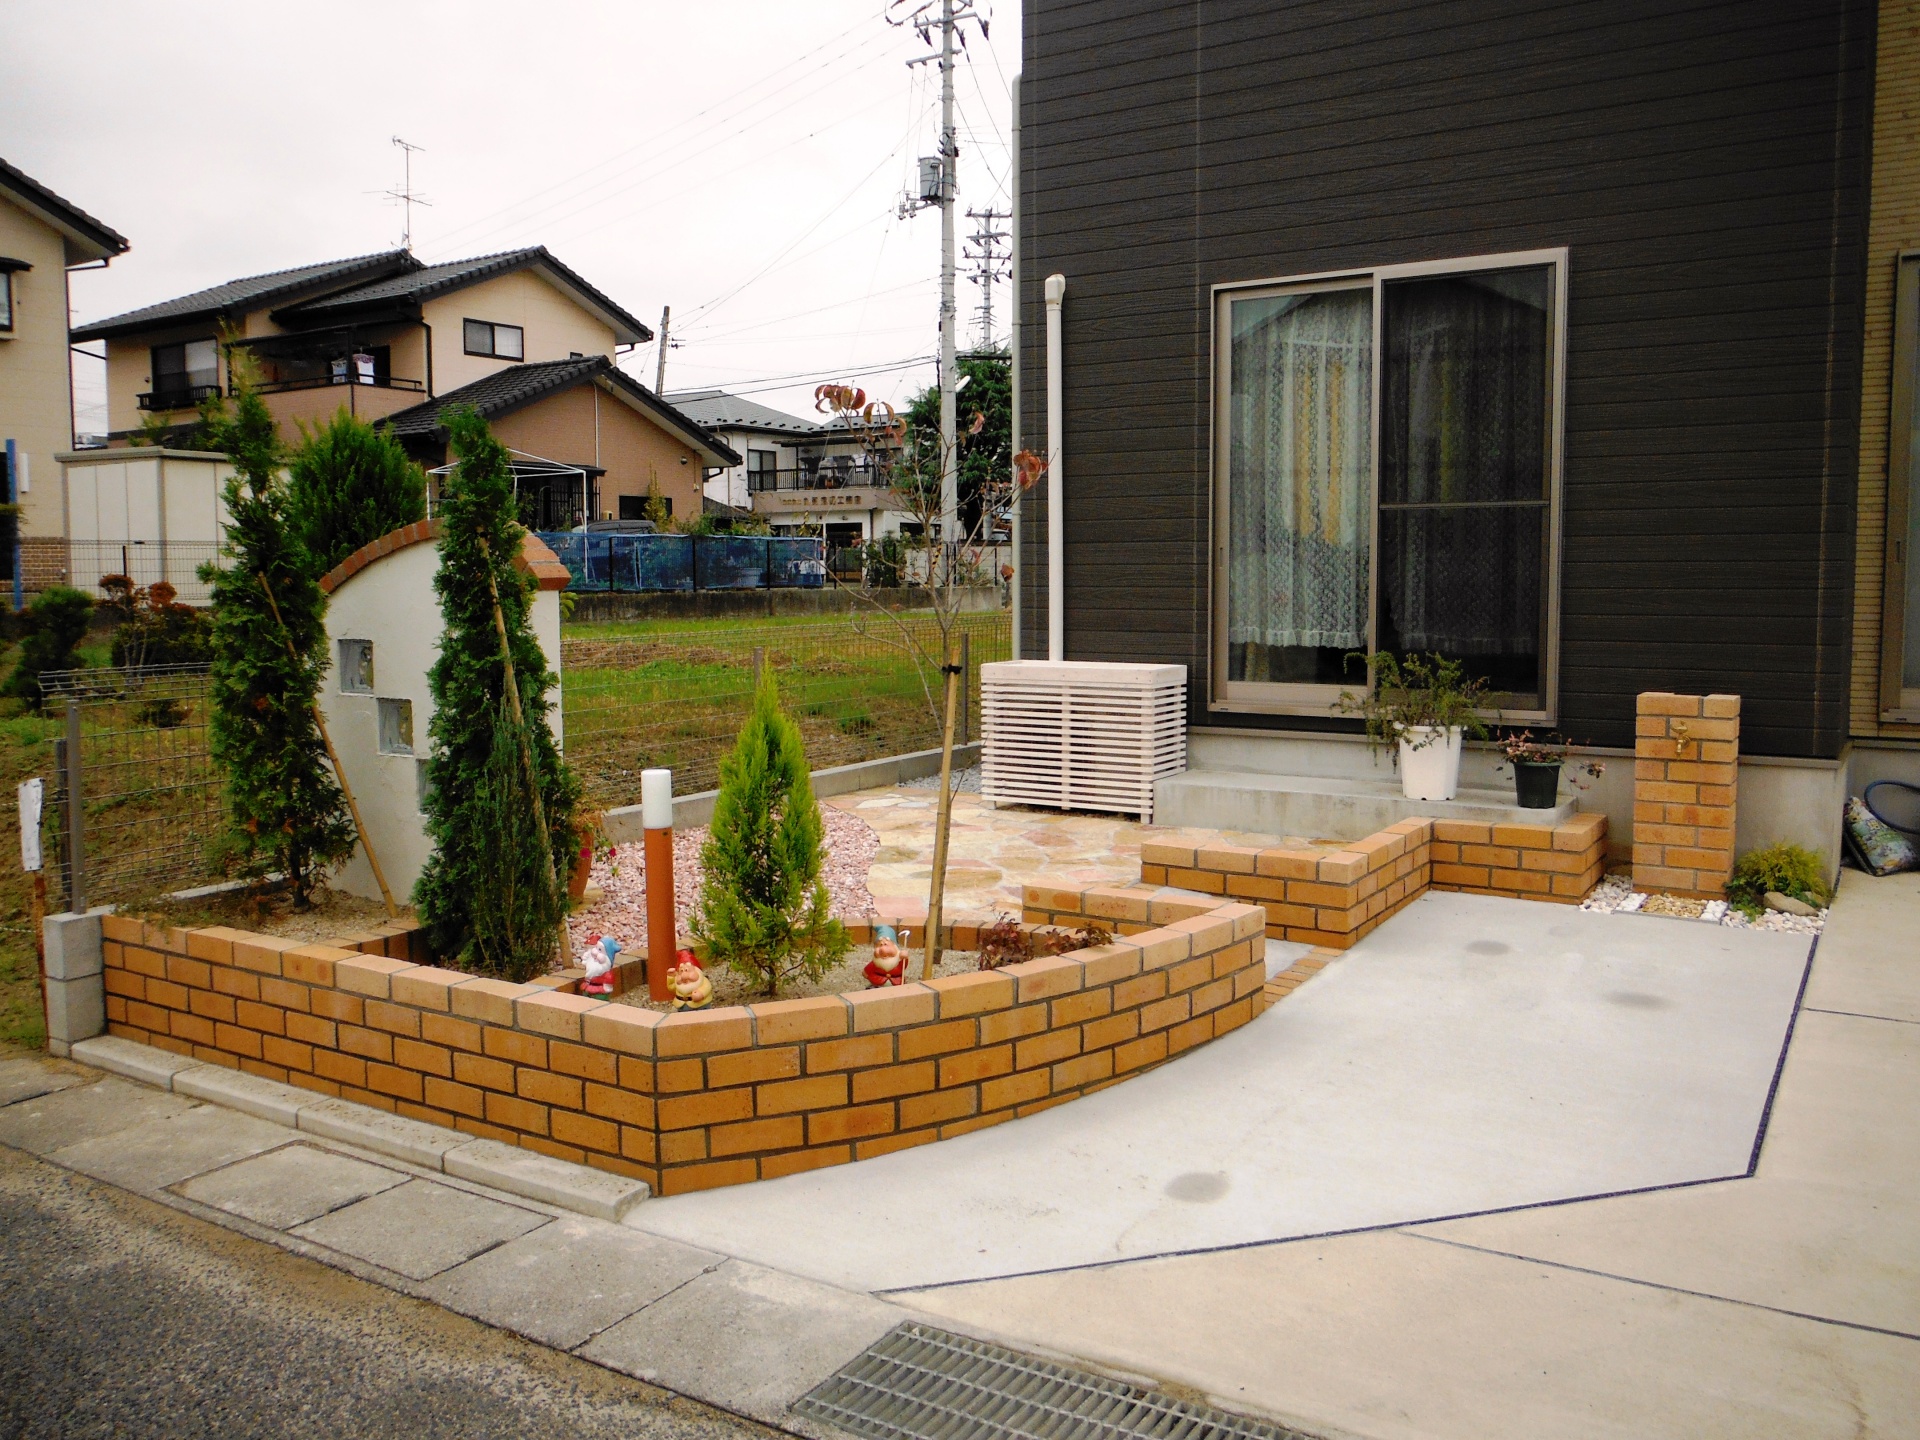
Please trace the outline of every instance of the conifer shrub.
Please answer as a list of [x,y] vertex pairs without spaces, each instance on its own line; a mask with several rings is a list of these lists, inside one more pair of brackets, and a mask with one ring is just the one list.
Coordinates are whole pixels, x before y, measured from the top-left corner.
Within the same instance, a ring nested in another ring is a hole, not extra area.
[[224,487],[228,518],[220,560],[202,567],[201,577],[212,585],[209,748],[224,773],[227,822],[215,855],[246,875],[285,874],[296,910],[306,908],[325,871],[351,854],[356,835],[341,790],[325,754],[314,707],[328,664],[324,595],[286,521],[286,487],[278,480],[281,452],[272,418],[258,395],[242,384],[231,409],[214,416],[212,439],[232,460],[235,472]]
[[45,699],[41,685],[42,672],[78,669],[83,663],[76,650],[86,634],[94,600],[84,592],[68,586],[52,586],[41,593],[22,612],[21,621],[24,631],[14,668],[7,679],[3,694],[26,701],[36,711],[42,708]]
[[1728,900],[1735,908],[1750,916],[1760,914],[1764,908],[1764,896],[1770,891],[1785,895],[1816,907],[1826,907],[1831,897],[1824,880],[1825,871],[1820,856],[1798,845],[1783,843],[1749,851],[1737,860],[1727,886]]
[[[565,881],[574,846],[579,785],[561,758],[550,727],[548,691],[558,686],[531,626],[533,581],[514,567],[524,531],[516,519],[510,457],[470,408],[447,416],[450,443],[459,460],[438,506],[440,563],[435,582],[445,624],[438,657],[428,675],[433,704],[424,813],[434,848],[415,887],[414,899],[434,953],[463,968],[521,982],[545,971],[565,916]],[[506,668],[493,608],[497,592],[523,718],[515,721],[505,686]]]
[[818,978],[845,956],[850,944],[842,924],[830,917],[828,891],[821,874],[824,863],[824,825],[814,796],[801,733],[779,704],[771,667],[764,667],[748,719],[732,752],[721,761],[719,790],[702,857],[702,890],[690,927],[707,955],[746,975],[769,996],[777,995],[780,984],[800,976]]
[[296,539],[309,553],[315,575],[323,575],[361,547],[426,515],[426,476],[390,432],[352,417],[344,408],[318,429],[302,432],[302,440],[289,462],[288,523]]

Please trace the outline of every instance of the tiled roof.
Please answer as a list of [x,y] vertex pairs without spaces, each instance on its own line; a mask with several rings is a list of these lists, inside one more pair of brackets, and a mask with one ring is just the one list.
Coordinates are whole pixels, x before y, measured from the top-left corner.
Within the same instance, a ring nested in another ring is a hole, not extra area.
[[275,318],[294,324],[329,321],[364,311],[412,307],[494,277],[533,267],[546,270],[566,288],[570,288],[611,319],[622,343],[641,343],[654,338],[648,327],[555,258],[545,247],[537,246],[419,268],[324,297],[289,306]]
[[437,438],[445,432],[441,417],[454,408],[471,405],[483,418],[492,420],[549,395],[600,377],[668,429],[711,456],[718,464],[740,464],[740,456],[701,425],[618,368],[607,356],[587,356],[555,361],[513,364],[434,399],[393,414],[382,422],[399,438]]
[[95,322],[72,330],[73,340],[107,338],[192,320],[253,310],[331,286],[343,286],[366,274],[420,267],[419,262],[403,249],[302,266],[233,280],[191,294]]
[[0,189],[38,212],[58,229],[68,234],[69,238],[82,242],[81,249],[93,252],[82,258],[104,258],[123,253],[130,247],[127,239],[107,225],[49,189],[4,160],[0,160]]
[[817,422],[803,419],[718,389],[673,392],[665,398],[684,414],[703,425],[715,428],[751,429],[810,436],[820,428]]

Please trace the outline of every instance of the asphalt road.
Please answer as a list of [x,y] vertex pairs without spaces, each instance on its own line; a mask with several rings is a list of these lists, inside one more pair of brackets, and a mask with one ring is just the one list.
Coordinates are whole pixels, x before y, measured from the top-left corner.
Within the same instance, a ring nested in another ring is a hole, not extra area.
[[527,1342],[0,1147],[0,1440],[16,1437],[449,1437],[659,1437],[668,1440],[764,1440],[773,1431]]

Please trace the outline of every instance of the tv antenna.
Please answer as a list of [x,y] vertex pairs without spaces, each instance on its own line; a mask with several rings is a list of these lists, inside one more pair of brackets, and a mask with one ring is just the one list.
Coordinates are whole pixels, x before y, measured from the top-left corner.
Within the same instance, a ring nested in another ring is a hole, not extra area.
[[403,206],[403,234],[401,240],[402,248],[410,251],[412,236],[411,212],[414,205],[430,206],[431,202],[413,190],[411,180],[411,157],[413,153],[424,151],[424,147],[409,142],[396,135],[391,138],[391,143],[403,151],[403,182],[399,189],[383,192],[390,198]]

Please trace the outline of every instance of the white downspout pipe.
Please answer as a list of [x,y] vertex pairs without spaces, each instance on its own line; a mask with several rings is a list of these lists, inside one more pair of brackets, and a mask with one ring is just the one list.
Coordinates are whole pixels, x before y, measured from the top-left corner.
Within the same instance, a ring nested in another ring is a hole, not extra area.
[[1048,631],[1048,659],[1056,662],[1064,660],[1064,437],[1062,364],[1062,310],[1067,281],[1058,273],[1048,276],[1045,285],[1047,367]]

